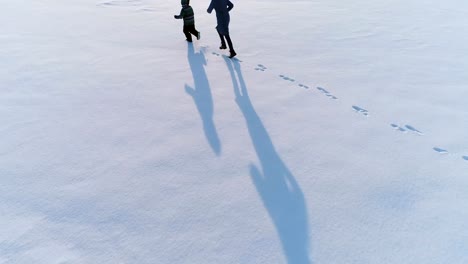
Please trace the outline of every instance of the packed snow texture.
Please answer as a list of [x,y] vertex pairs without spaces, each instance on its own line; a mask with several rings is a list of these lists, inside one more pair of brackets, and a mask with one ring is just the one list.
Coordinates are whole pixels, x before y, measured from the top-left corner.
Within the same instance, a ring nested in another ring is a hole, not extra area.
[[239,59],[226,59],[227,51],[219,50],[215,13],[206,14],[209,1],[191,1],[201,39],[188,44],[182,32],[182,21],[172,18],[181,11],[179,1],[145,0],[16,0],[2,2],[0,21],[0,263],[30,264],[77,263],[201,264],[254,263],[322,264],[335,263],[390,263],[459,264],[468,263],[468,93],[468,2],[459,0],[435,1],[410,0],[374,1],[323,0],[233,1],[230,30]]

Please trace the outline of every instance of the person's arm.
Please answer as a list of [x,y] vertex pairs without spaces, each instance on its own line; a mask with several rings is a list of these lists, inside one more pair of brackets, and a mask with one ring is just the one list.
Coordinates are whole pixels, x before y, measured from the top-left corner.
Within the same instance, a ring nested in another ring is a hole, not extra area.
[[228,6],[227,10],[228,12],[233,9],[234,6],[232,2],[228,0],[227,3],[227,8]]
[[174,15],[174,18],[177,19],[182,19],[184,16],[184,8],[182,8],[180,14],[178,15]]
[[211,13],[213,9],[214,8],[213,3],[214,0],[212,0],[207,10],[208,13]]

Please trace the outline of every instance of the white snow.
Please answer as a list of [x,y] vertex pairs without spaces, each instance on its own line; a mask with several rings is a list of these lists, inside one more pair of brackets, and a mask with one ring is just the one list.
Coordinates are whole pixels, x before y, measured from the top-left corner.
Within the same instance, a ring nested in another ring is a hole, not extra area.
[[2,2],[0,16],[0,263],[152,263],[170,264],[249,263],[412,263],[468,263],[468,74],[468,3],[460,0],[435,1],[431,0],[353,1],[345,0],[233,1],[230,30],[239,60],[228,60],[219,48],[215,14],[206,14],[209,1],[191,1],[202,39],[188,45],[182,32],[182,21],[172,17],[180,11],[179,1],[145,0],[19,0]]

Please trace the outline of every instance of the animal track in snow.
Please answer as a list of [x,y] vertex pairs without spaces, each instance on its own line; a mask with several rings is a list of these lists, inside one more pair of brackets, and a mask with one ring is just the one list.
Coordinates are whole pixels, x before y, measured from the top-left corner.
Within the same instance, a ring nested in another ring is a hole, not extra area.
[[330,97],[330,98],[335,100],[338,99],[337,97],[333,95],[328,91],[325,89],[321,87],[317,87],[317,91],[318,90],[328,97]]
[[309,86],[302,84],[298,84],[298,86],[305,89],[309,89]]
[[437,147],[435,147],[432,149],[441,154],[446,154],[449,152],[447,150]]
[[462,156],[463,159],[467,161],[468,161],[468,156]]
[[355,111],[364,115],[364,116],[368,116],[369,114],[368,110],[365,109],[358,106],[352,106],[352,107]]

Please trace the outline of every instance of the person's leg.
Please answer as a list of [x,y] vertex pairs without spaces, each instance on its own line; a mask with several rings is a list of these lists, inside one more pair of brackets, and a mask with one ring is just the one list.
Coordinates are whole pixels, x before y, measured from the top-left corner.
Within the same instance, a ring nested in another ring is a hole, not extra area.
[[193,35],[197,37],[197,39],[200,39],[200,32],[195,29],[195,25],[190,25],[189,28],[189,32]]
[[219,32],[218,28],[216,28],[220,38],[221,42],[221,46],[218,48],[222,49],[226,49],[227,47],[226,48],[226,43],[223,35]]
[[192,42],[192,39],[189,28],[188,26],[184,26],[183,31],[186,37],[186,39],[188,42]]
[[235,56],[236,56],[236,52],[234,50],[232,42],[229,34],[225,35],[225,37],[229,47],[230,57],[231,58]]

